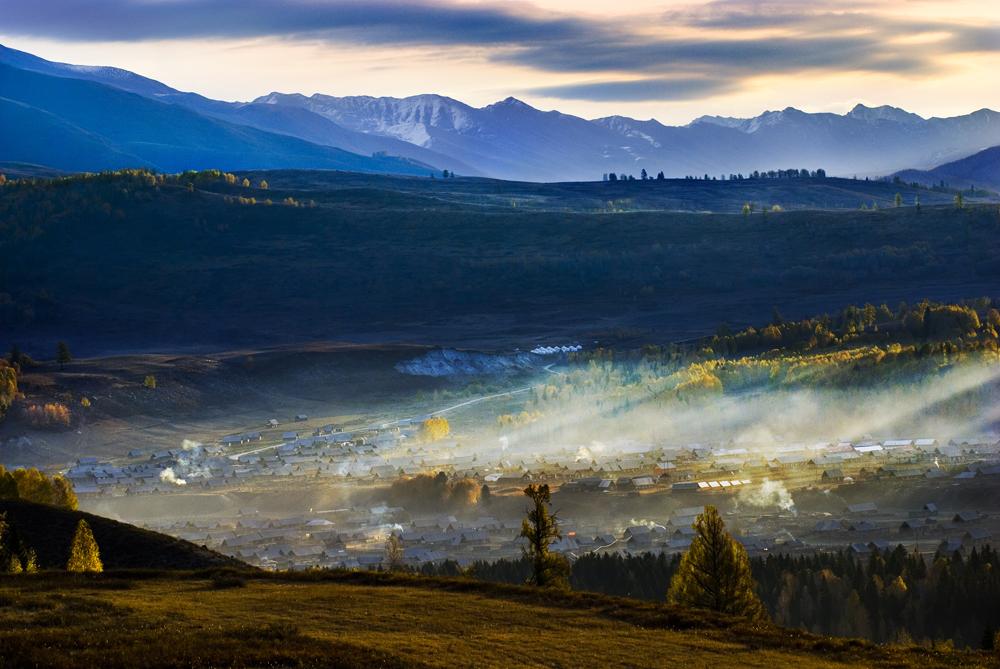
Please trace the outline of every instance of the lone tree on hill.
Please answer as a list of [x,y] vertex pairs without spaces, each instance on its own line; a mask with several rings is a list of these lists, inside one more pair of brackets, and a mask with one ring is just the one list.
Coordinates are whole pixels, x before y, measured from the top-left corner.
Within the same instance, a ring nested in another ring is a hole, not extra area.
[[702,514],[697,517],[694,527],[696,534],[689,549],[684,555],[677,571],[671,581],[667,595],[668,603],[694,608],[707,609],[731,615],[761,620],[768,618],[766,612],[755,591],[755,586],[750,569],[749,559],[745,550],[726,530],[723,520],[715,507],[707,506]]
[[65,365],[72,361],[72,357],[68,345],[64,342],[60,341],[57,345],[57,354],[56,359],[62,371]]
[[552,541],[561,538],[556,516],[549,511],[551,496],[549,486],[544,484],[538,486],[531,484],[524,490],[524,494],[531,499],[533,506],[527,513],[527,517],[523,520],[520,536],[526,538],[528,543],[525,553],[532,563],[533,570],[529,583],[540,587],[559,588],[568,588],[569,564],[561,555],[550,552],[549,546]]
[[67,564],[67,571],[80,573],[87,572],[103,572],[103,567],[97,543],[89,526],[85,520],[81,519],[78,524],[70,549],[70,554]]

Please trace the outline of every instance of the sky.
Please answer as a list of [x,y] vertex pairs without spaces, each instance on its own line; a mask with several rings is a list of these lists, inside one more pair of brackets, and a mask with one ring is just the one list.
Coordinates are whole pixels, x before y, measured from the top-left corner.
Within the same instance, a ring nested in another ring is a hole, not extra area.
[[928,117],[958,115],[986,107],[1000,110],[1000,3],[995,0],[714,0],[703,2],[668,0],[284,0],[5,0],[0,20],[0,43],[55,61],[122,67],[185,90],[224,100],[248,100],[274,91],[310,94],[397,96],[437,92],[479,107],[512,95],[537,107],[592,118],[616,114],[680,125],[704,114],[746,117],[790,105],[807,111],[846,112],[857,103],[899,106]]

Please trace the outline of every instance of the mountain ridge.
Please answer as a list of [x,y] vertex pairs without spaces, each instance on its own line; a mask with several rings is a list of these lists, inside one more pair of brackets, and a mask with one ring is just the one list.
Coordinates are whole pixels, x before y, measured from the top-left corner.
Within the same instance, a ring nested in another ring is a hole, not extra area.
[[895,173],[898,177],[907,182],[914,182],[929,186],[944,182],[950,187],[963,189],[971,187],[976,187],[1000,191],[1000,145],[990,147],[964,158],[937,166],[929,170],[908,169]]
[[[375,158],[388,156],[466,175],[545,182],[597,180],[609,172],[633,174],[663,172],[669,177],[742,174],[783,168],[824,168],[830,176],[880,176],[910,169],[927,170],[1000,144],[1000,113],[984,108],[961,116],[926,118],[895,106],[858,104],[844,114],[806,112],[791,106],[750,117],[700,116],[685,125],[666,125],[654,119],[640,120],[617,114],[592,120],[555,110],[543,111],[513,96],[478,108],[451,97],[430,93],[404,97],[286,93],[275,91],[246,102],[226,102],[176,90],[155,80],[118,68],[55,63],[0,45],[0,64],[46,75],[90,81],[195,112],[209,118]],[[321,168],[330,166],[318,160],[300,167]],[[25,114],[24,109],[6,110],[9,115]],[[417,173],[416,169],[397,167],[397,171]],[[50,123],[46,131],[59,134]]]
[[385,156],[364,157],[338,148],[318,145],[292,136],[281,135],[209,117],[188,109],[88,80],[52,76],[0,63],[0,89],[3,93],[0,115],[4,128],[19,129],[3,133],[4,161],[40,164],[63,170],[87,171],[128,167],[149,167],[164,171],[181,171],[200,168],[245,169],[260,167],[313,167],[360,171],[380,171],[427,175],[434,168],[413,161]]

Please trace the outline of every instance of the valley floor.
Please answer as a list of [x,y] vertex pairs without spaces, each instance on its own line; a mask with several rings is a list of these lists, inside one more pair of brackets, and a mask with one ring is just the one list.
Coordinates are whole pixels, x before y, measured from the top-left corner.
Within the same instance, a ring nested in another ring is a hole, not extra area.
[[545,594],[530,589],[451,580],[355,573],[291,576],[130,575],[126,573],[81,579],[57,573],[0,578],[0,667],[334,666],[508,667],[707,666],[771,667],[910,666],[988,666],[986,655],[875,647],[855,640],[835,640],[770,628],[758,629],[690,611],[587,594]]

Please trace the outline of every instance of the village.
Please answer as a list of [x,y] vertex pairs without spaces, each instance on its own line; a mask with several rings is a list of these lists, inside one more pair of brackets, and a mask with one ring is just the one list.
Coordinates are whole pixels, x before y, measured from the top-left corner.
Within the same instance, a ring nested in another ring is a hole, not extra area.
[[413,568],[449,560],[461,565],[522,555],[520,491],[530,482],[545,482],[554,489],[563,537],[551,547],[573,559],[590,552],[684,552],[694,533],[691,524],[707,503],[719,507],[750,555],[845,550],[861,555],[899,545],[931,555],[940,550],[961,551],[987,542],[1000,527],[1000,508],[989,491],[1000,475],[1000,440],[996,437],[940,441],[932,438],[837,441],[790,444],[712,444],[656,445],[624,440],[596,452],[579,445],[533,453],[527,448],[509,448],[504,439],[495,449],[464,447],[451,438],[427,443],[418,437],[428,415],[350,430],[329,423],[312,427],[307,415],[297,415],[284,425],[271,418],[262,430],[223,435],[214,443],[185,442],[182,448],[146,453],[135,449],[114,462],[85,456],[66,472],[85,508],[96,501],[139,496],[163,496],[296,488],[331,487],[370,493],[364,500],[375,499],[396,480],[427,474],[472,480],[490,499],[453,512],[417,513],[397,504],[363,502],[341,508],[278,514],[244,506],[227,515],[160,517],[140,521],[144,526],[208,547],[266,569],[352,568],[375,569],[386,567],[386,541],[392,534],[400,539],[405,563]]

